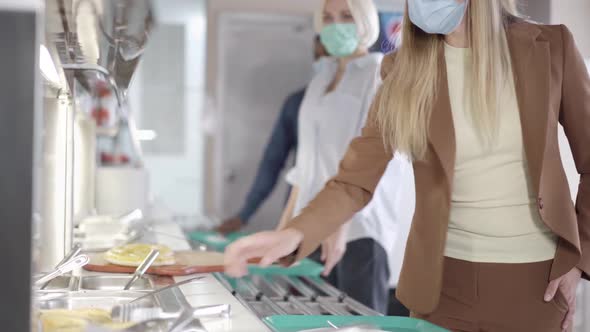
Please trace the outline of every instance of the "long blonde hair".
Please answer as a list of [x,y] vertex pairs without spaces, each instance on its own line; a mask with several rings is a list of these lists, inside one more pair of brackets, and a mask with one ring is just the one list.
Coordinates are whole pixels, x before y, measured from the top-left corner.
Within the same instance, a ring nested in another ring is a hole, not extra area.
[[[387,147],[405,153],[415,159],[424,159],[427,149],[427,135],[441,68],[439,62],[445,36],[425,33],[410,21],[406,5],[406,9],[403,26],[401,47],[397,51],[391,71],[383,83],[381,97],[378,102],[377,121],[383,134],[384,143]],[[511,75],[510,56],[505,27],[507,18],[517,18],[516,0],[471,0],[469,4],[465,21],[471,53],[471,62],[466,71],[471,77],[470,91],[466,91],[466,96],[470,102],[471,119],[485,141],[491,141],[496,132],[497,114],[497,106],[501,87]]]

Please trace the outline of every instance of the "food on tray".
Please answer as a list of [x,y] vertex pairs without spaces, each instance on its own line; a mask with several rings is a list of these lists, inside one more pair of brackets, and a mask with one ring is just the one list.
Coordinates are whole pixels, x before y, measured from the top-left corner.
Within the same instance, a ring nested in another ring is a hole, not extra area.
[[135,323],[117,323],[112,320],[109,312],[105,310],[92,308],[94,309],[84,309],[70,310],[66,309],[42,310],[39,318],[44,332],[80,332],[84,331],[88,323],[90,323],[112,329],[123,329],[133,325]]
[[152,249],[157,249],[160,253],[156,260],[152,265],[157,266],[171,265],[175,264],[174,252],[168,247],[163,245],[143,244],[129,244],[122,246],[113,248],[105,253],[104,257],[106,261],[112,264],[118,265],[135,267],[139,266]]

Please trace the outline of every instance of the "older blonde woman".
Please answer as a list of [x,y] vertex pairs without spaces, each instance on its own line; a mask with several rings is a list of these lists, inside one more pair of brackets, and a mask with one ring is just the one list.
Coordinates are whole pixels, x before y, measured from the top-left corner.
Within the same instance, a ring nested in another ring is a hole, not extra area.
[[[300,110],[298,126],[298,147],[295,167],[287,176],[288,180],[294,187],[279,227],[280,229],[302,210],[337,172],[339,163],[352,139],[360,134],[377,88],[380,83],[379,72],[383,55],[376,53],[371,53],[367,50],[377,40],[379,33],[378,15],[374,3],[369,0],[327,0],[321,2],[317,23],[321,41],[330,56],[322,60],[321,68],[308,87]],[[375,218],[373,214],[357,214],[347,218],[347,224],[335,230],[331,236],[323,240],[322,247],[314,256],[325,264],[324,274],[331,283],[357,300],[381,312],[386,313],[388,300],[388,283],[390,275],[387,256],[396,239],[396,229],[392,219],[384,218]]]

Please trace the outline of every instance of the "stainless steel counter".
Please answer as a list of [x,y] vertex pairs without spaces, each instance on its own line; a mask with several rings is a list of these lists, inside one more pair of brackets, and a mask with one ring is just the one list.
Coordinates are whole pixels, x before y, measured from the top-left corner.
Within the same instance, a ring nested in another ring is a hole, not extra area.
[[[155,278],[148,276],[138,281],[130,291],[121,291],[131,276],[126,275],[90,272],[83,270],[75,271],[74,276],[62,276],[49,283],[46,288],[37,292],[36,304],[39,309],[71,309],[94,308],[109,310],[116,305],[126,303],[142,295],[147,291],[161,287],[160,283],[167,284],[174,281],[178,282],[195,277],[195,275],[171,279],[167,278]],[[230,318],[220,317],[204,318],[200,320],[207,332],[224,332],[228,331],[243,332],[265,332],[270,331],[266,326],[250,309],[245,306],[211,274],[202,274],[203,279],[182,286],[178,289],[161,293],[154,298],[150,298],[151,303],[145,303],[145,307],[160,307],[166,312],[176,312],[189,305],[193,307],[209,305],[229,304],[231,308]],[[152,234],[146,234],[150,240],[167,246],[177,251],[191,249],[179,226],[172,223],[154,225]]]
[[[180,287],[188,302],[193,306],[224,304],[230,304],[232,308],[232,313],[230,319],[208,319],[201,321],[208,332],[270,332],[270,329],[251,311],[241,303],[211,274],[205,274],[205,279],[198,283],[190,284]],[[191,247],[188,241],[184,240],[184,234],[178,225],[171,223],[166,223],[154,226],[155,233],[154,236],[157,242],[168,246],[174,250],[190,250]],[[190,277],[177,277],[174,281],[182,281]]]

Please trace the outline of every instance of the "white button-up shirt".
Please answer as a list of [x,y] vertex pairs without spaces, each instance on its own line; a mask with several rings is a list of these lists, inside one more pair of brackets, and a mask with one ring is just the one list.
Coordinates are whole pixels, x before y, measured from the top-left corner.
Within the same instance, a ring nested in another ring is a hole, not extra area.
[[[359,135],[365,123],[368,111],[381,80],[380,75],[381,54],[371,53],[349,63],[341,80],[335,90],[326,94],[326,90],[334,78],[337,68],[337,60],[329,58],[322,59],[321,68],[309,85],[299,113],[298,146],[295,167],[287,174],[287,182],[299,188],[299,194],[295,203],[294,216],[298,215],[301,211],[323,188],[328,180],[337,174],[339,164],[352,140]],[[413,202],[402,201],[402,197],[410,197],[414,199],[413,174],[409,163],[405,158],[396,157],[392,161],[378,187],[372,202],[363,210],[352,218],[348,235],[348,242],[364,238],[372,238],[384,248],[390,259],[390,270],[393,281],[397,282],[407,235],[400,223],[401,218],[413,213]],[[403,241],[401,250],[398,246]]]
[[386,235],[383,240],[385,241],[384,248],[387,252],[390,275],[390,287],[396,288],[399,279],[408,236],[415,209],[415,185],[413,167],[410,161],[406,156],[396,153],[394,157],[390,162],[375,191],[371,202],[359,214],[364,218],[364,222],[373,223],[376,229]]

